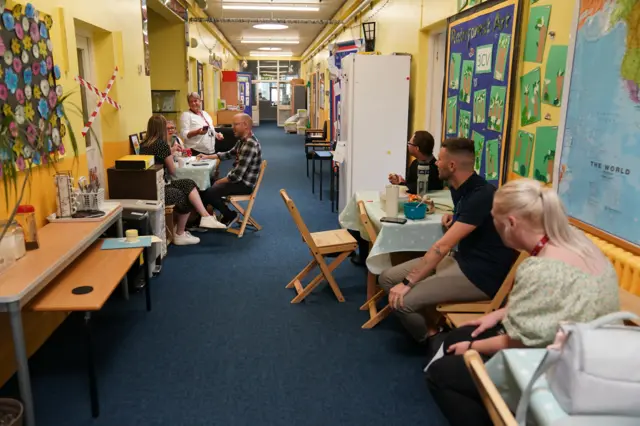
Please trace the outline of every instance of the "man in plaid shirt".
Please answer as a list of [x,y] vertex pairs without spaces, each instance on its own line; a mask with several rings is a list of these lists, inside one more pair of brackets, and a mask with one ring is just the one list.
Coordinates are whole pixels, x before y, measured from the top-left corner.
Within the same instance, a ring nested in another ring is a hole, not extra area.
[[211,206],[222,213],[221,222],[228,226],[234,222],[238,213],[229,209],[223,198],[232,195],[246,195],[251,194],[257,182],[262,160],[260,144],[252,131],[252,120],[249,115],[241,113],[234,116],[233,123],[233,131],[238,140],[235,146],[229,151],[211,155],[199,155],[197,159],[218,159],[222,161],[235,158],[233,169],[223,178],[215,181],[213,185],[201,194],[203,203]]

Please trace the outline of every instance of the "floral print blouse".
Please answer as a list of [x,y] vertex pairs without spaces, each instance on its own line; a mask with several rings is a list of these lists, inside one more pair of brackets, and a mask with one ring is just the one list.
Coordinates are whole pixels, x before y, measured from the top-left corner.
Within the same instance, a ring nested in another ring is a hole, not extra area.
[[523,261],[516,271],[515,283],[508,300],[507,311],[502,324],[509,336],[520,341],[527,347],[543,347],[553,342],[558,326],[560,322],[587,322],[607,314],[619,311],[618,278],[613,266],[609,263],[600,275],[593,275],[583,271],[558,259],[539,257],[529,257]]

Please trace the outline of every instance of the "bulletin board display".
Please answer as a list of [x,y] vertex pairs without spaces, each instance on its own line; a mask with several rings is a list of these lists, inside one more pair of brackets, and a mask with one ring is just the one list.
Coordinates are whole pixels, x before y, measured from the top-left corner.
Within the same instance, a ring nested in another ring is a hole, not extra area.
[[518,36],[520,0],[488,1],[449,19],[447,34],[447,57],[443,106],[443,138],[463,137],[472,139],[475,143],[475,171],[496,186],[504,182],[506,174],[505,153],[509,143],[509,130],[512,90],[517,69],[514,51],[519,44]]
[[[341,80],[340,76],[338,76],[330,81],[330,98],[331,102],[330,107],[330,120],[332,125],[330,126],[330,134],[331,140],[341,140],[340,130],[341,110]],[[333,58],[334,65],[338,70],[342,69],[341,60],[347,56],[358,52],[362,50],[363,43],[361,39],[338,43],[334,46],[334,50],[330,54]]]

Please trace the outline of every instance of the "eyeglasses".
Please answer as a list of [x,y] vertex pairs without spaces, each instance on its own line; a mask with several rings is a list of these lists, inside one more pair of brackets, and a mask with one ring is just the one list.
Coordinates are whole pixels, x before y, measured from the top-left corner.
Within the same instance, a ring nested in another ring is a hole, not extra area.
[[416,144],[409,142],[407,142],[407,145],[414,146],[418,146]]
[[176,130],[176,128],[174,127],[167,127],[167,130]]

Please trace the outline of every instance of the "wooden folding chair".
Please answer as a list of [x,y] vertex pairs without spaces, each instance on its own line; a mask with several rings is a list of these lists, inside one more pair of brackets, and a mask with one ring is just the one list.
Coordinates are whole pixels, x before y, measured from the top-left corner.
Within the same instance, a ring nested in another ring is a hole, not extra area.
[[517,269],[522,262],[530,255],[525,252],[521,252],[518,258],[511,268],[510,271],[493,299],[489,301],[485,301],[466,303],[443,304],[437,305],[437,311],[444,315],[448,323],[454,327],[458,327],[462,323],[478,318],[501,308],[509,294],[513,286]]
[[[304,241],[310,250],[313,260],[287,284],[286,288],[295,288],[297,294],[290,303],[298,303],[305,299],[323,280],[327,281],[339,302],[345,301],[341,291],[332,275],[333,271],[357,248],[357,242],[347,230],[342,229],[310,233],[293,201],[283,188],[280,193]],[[300,281],[318,265],[320,273],[304,287]],[[325,260],[325,255],[339,254],[328,266]]]
[[[247,226],[251,226],[256,231],[263,229],[251,216],[251,214],[258,191],[268,162],[264,159],[261,164],[257,181],[252,193],[249,195],[233,195],[226,197],[226,201],[234,207],[238,212],[241,219],[239,228],[231,227],[227,228],[227,232],[235,233],[240,239],[243,235]],[[245,210],[244,208],[238,203],[241,201],[249,201]]]
[[[392,312],[391,307],[387,304],[382,310],[378,311],[377,302],[385,297],[385,291],[378,288],[377,281],[377,276],[368,271],[367,280],[367,300],[360,308],[360,310],[369,310],[370,319],[362,325],[362,329],[371,329],[388,316]],[[375,243],[377,235],[366,211],[363,200],[357,202],[360,220],[369,239],[371,248]]]
[[464,361],[477,388],[484,404],[494,425],[501,426],[518,426],[514,417],[495,385],[492,381],[478,352],[474,350],[470,350],[464,353]]

